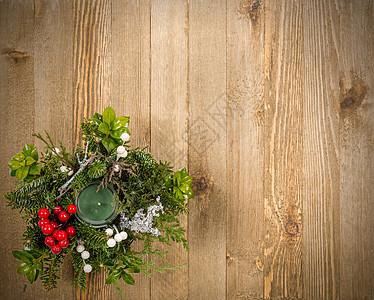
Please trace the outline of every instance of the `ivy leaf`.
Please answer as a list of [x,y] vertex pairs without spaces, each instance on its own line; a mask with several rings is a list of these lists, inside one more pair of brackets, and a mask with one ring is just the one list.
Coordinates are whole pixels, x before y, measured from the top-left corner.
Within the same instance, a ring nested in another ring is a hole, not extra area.
[[25,156],[25,157],[30,156],[36,161],[38,160],[38,153],[36,147],[34,145],[30,145],[26,144],[23,149],[23,151],[22,151]]
[[112,107],[108,106],[108,107],[104,109],[103,116],[103,120],[107,122],[109,124],[114,121],[116,117],[114,109]]
[[34,164],[30,166],[29,173],[31,175],[39,175],[41,171],[41,164],[39,163],[35,164]]
[[105,134],[109,135],[110,133],[110,129],[108,123],[104,121],[105,122],[103,122],[100,124],[98,129]]
[[116,145],[114,141],[112,140],[114,139],[108,138],[103,138],[102,141],[102,143],[109,153],[112,149],[114,149]]
[[16,176],[20,181],[24,179],[28,174],[29,170],[29,166],[22,166],[24,167],[20,167],[16,172]]
[[25,162],[26,160],[26,166],[29,166],[35,162],[37,161],[32,157],[31,156],[27,156]]
[[30,270],[31,268],[31,264],[23,262],[23,263],[20,264],[17,269],[17,273],[22,275],[26,275]]
[[129,274],[125,272],[124,273],[123,271],[121,276],[125,283],[129,284],[130,285],[134,285],[135,283],[135,281],[133,277]]
[[115,131],[116,130],[117,130],[122,127],[123,127],[129,122],[129,118],[124,116],[120,116],[122,117],[119,117],[115,119],[111,122],[111,129]]

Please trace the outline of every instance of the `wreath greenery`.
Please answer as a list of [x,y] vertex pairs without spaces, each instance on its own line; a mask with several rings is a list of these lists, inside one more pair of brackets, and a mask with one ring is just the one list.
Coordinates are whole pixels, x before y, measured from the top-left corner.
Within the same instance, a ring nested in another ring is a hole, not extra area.
[[[184,237],[185,230],[181,227],[178,219],[179,215],[188,213],[188,199],[194,196],[191,186],[192,179],[184,169],[174,172],[169,162],[157,162],[146,149],[132,149],[129,145],[130,132],[128,128],[129,117],[116,117],[115,111],[111,107],[107,107],[102,114],[96,113],[92,118],[84,120],[81,124],[84,146],[77,148],[73,154],[69,153],[60,141],[58,149],[47,132],[45,137],[39,134],[33,135],[45,143],[45,152],[39,156],[37,149],[32,145],[25,145],[22,151],[14,156],[9,163],[10,175],[17,178],[16,187],[5,195],[9,206],[24,213],[24,217],[27,227],[24,233],[24,251],[13,251],[14,257],[22,262],[17,269],[19,274],[24,274],[31,283],[40,278],[44,286],[49,290],[56,287],[64,257],[70,254],[75,274],[73,283],[84,290],[86,286],[86,273],[103,268],[107,274],[106,284],[115,284],[119,292],[119,283],[121,279],[128,284],[134,284],[133,273],[143,272],[151,277],[151,270],[161,272],[179,267],[171,267],[167,262],[163,267],[154,266],[154,259],[146,259],[149,255],[158,256],[165,260],[166,253],[151,247],[155,239],[170,246],[171,241],[183,243],[184,248],[188,251],[187,241]],[[84,215],[83,209],[94,214],[100,213],[100,195],[104,191],[113,198],[111,216],[98,225]],[[90,187],[94,187],[97,195],[87,194],[85,208],[79,197]],[[131,251],[132,242],[142,240],[142,251]],[[95,197],[99,200],[91,202]]]

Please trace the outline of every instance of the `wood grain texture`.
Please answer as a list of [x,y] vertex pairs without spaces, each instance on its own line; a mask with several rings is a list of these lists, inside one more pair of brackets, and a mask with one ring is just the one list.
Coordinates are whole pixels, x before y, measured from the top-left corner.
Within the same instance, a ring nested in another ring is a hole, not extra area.
[[189,129],[189,171],[194,177],[195,198],[190,203],[189,228],[188,235],[190,248],[189,263],[189,299],[226,299],[226,142],[226,72],[226,1],[189,1],[189,8]]
[[227,97],[226,101],[227,105],[226,113],[227,119],[227,167],[227,283],[227,299],[263,299],[263,259],[264,211],[263,180],[264,114],[264,19],[262,2],[258,7],[253,6],[249,1],[227,1]]
[[[114,64],[112,64],[112,78],[114,87],[111,91],[112,106],[118,114],[130,116],[131,147],[144,147],[150,144],[150,76],[151,72],[150,59],[150,1],[125,1],[120,0],[112,2],[112,57]],[[135,286],[126,285],[122,283],[121,288],[124,292],[127,299],[134,299],[145,300],[150,299],[150,278],[143,274],[134,274]],[[143,243],[139,241],[139,244],[133,244],[135,250],[140,251]]]
[[[175,171],[187,165],[187,135],[186,137],[188,115],[187,96],[187,72],[188,58],[187,54],[188,30],[186,0],[172,1],[154,0],[152,4],[151,11],[151,151],[156,159],[172,161]],[[161,274],[153,273],[154,279],[151,283],[151,299],[188,299],[188,254],[182,245],[173,243],[173,248],[157,243],[153,247],[170,252],[167,256],[171,266],[186,265],[176,271],[171,271]],[[183,216],[180,220],[182,226],[187,227],[187,218]],[[165,264],[161,260],[157,260],[159,264]]]
[[[34,13],[32,1],[16,2],[0,2],[0,81],[0,112],[1,128],[0,141],[1,153],[0,158],[1,194],[8,192],[14,186],[15,180],[9,176],[8,162],[15,154],[21,151],[24,144],[33,142],[32,134],[34,127],[34,102],[35,98],[34,89]],[[1,237],[3,241],[0,246],[0,254],[2,261],[0,268],[0,281],[1,299],[33,299],[43,294],[43,290],[40,286],[30,285],[25,277],[20,276],[16,271],[19,264],[10,251],[23,248],[22,236],[25,226],[18,211],[12,211],[9,207],[5,207],[5,202],[3,197],[0,218]]]
[[[338,89],[337,55],[336,51],[335,36],[338,23],[337,13],[330,1],[321,1],[318,6],[314,1],[304,1],[303,24],[304,47],[303,74],[304,89],[303,138],[304,151],[303,160],[304,181],[303,202],[303,295],[306,299],[339,299],[339,254],[343,249],[339,242],[340,236],[339,219],[340,212],[339,171],[339,120],[334,101],[334,95]],[[355,299],[349,297],[345,297],[341,295],[341,299]]]
[[304,109],[303,92],[303,29],[302,19],[303,13],[301,1],[270,1],[265,3],[265,98],[265,161],[264,186],[265,206],[264,211],[266,226],[264,241],[264,299],[302,299],[303,295],[302,250],[302,242],[303,158],[303,113]]
[[[111,82],[111,53],[112,49],[111,40],[111,11],[112,13],[111,1],[107,0],[87,1],[74,1],[73,7],[74,19],[74,32],[73,65],[74,74],[73,77],[73,141],[75,147],[81,143],[80,128],[80,123],[84,117],[88,118],[96,112],[102,112],[104,108],[109,105],[113,105],[110,98]],[[105,284],[106,276],[103,270],[88,275],[87,290],[84,292],[78,289],[76,293],[76,299],[120,299],[120,296],[113,286]]]
[[326,5],[334,16],[336,21],[332,30],[336,47],[337,63],[335,67],[336,80],[335,101],[340,120],[340,233],[341,237],[340,258],[340,299],[374,299],[374,293],[374,246],[374,222],[373,218],[374,208],[374,163],[374,69],[374,1],[335,1]]

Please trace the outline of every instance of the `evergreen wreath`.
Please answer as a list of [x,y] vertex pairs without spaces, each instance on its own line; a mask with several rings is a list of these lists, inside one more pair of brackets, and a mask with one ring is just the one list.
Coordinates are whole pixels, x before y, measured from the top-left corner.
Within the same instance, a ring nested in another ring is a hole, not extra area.
[[[179,267],[172,267],[168,264],[160,267],[154,265],[154,259],[146,259],[149,255],[158,256],[165,260],[166,253],[151,247],[155,239],[170,246],[171,241],[182,243],[184,248],[188,251],[187,241],[184,237],[185,230],[181,227],[178,219],[179,215],[188,213],[188,199],[195,197],[191,187],[192,179],[184,168],[174,173],[169,162],[157,162],[146,149],[133,149],[129,146],[130,132],[128,128],[129,118],[124,116],[116,117],[115,111],[111,107],[107,107],[102,114],[97,113],[91,118],[85,119],[81,124],[84,147],[77,147],[73,155],[69,153],[60,141],[58,149],[47,132],[45,137],[39,134],[33,135],[46,144],[45,151],[39,156],[37,149],[32,145],[25,145],[22,151],[14,156],[9,163],[10,175],[17,178],[16,187],[5,195],[10,207],[24,213],[24,217],[27,227],[24,233],[24,251],[13,251],[13,256],[21,262],[17,270],[19,274],[24,274],[31,283],[40,278],[43,284],[48,290],[56,288],[60,268],[64,258],[70,253],[75,275],[72,283],[84,290],[86,286],[86,274],[103,268],[107,275],[106,284],[115,284],[120,293],[119,284],[120,279],[132,286],[135,282],[132,274],[142,272],[151,277],[150,270],[161,272]],[[131,244],[140,239],[143,246],[141,251],[131,251]]]

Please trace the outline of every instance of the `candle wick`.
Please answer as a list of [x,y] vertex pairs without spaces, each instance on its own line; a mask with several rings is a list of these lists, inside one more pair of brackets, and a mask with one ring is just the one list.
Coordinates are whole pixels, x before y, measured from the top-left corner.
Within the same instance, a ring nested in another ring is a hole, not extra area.
[[99,203],[98,201],[98,205],[101,205],[100,201]]

